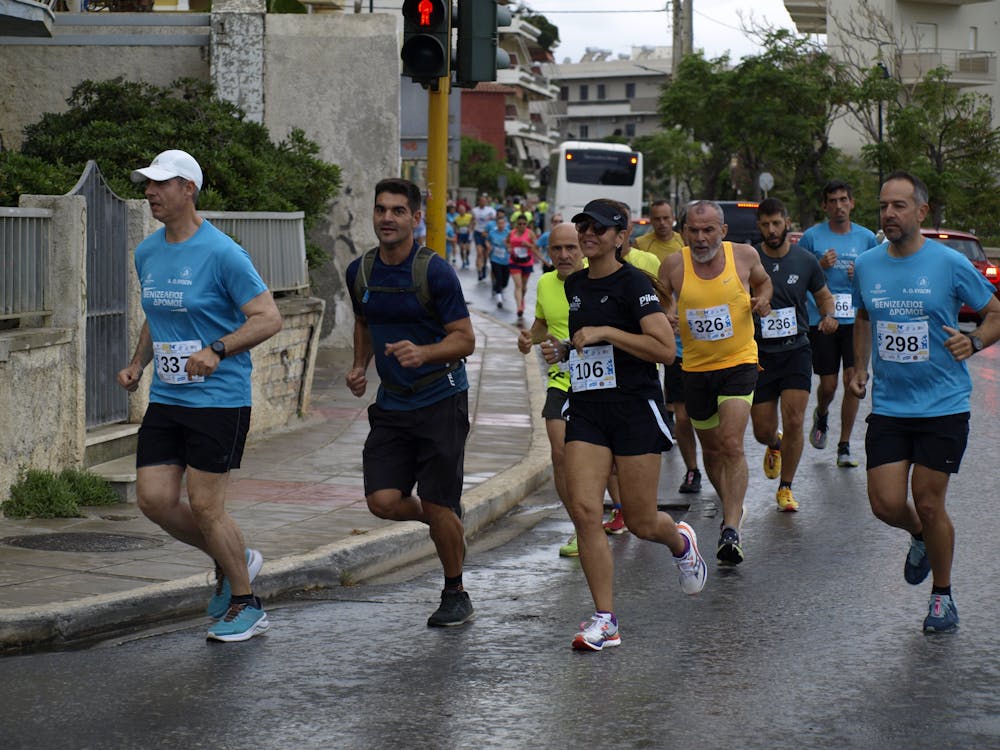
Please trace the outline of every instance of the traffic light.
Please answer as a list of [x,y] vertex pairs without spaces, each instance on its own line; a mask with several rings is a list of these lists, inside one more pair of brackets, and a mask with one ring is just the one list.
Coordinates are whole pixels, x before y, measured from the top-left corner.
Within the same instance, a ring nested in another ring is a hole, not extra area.
[[496,81],[496,70],[510,68],[510,59],[507,52],[498,47],[498,28],[511,25],[512,16],[507,6],[498,4],[495,0],[458,0],[458,27],[457,54],[455,64],[455,85],[461,87],[474,87],[478,81]]
[[404,74],[416,82],[426,85],[436,82],[439,78],[448,76],[451,49],[450,0],[405,0],[402,9],[404,20],[404,37],[401,53]]

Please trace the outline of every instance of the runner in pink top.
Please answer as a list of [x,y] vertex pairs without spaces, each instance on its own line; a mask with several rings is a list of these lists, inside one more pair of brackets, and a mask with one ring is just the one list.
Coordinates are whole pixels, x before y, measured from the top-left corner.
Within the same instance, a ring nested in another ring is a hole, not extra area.
[[535,261],[536,251],[535,236],[533,231],[528,225],[527,217],[519,216],[517,221],[507,240],[510,257],[510,269],[514,284],[514,292],[517,309],[517,316],[519,321],[523,320],[525,290],[528,278],[532,272]]

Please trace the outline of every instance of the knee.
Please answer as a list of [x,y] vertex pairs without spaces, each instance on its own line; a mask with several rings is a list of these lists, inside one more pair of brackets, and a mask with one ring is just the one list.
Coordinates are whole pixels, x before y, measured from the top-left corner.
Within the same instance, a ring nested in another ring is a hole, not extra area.
[[949,518],[945,510],[942,499],[935,497],[914,497],[914,506],[923,526],[930,527],[949,522]]
[[756,441],[760,444],[769,446],[773,437],[773,431],[764,425],[762,424],[754,424],[753,429],[753,434]]
[[638,521],[634,520],[630,522],[626,516],[625,521],[626,526],[632,535],[643,540],[653,540],[655,536],[656,526],[655,522]]
[[369,511],[375,516],[382,519],[393,520],[392,507],[392,503],[385,498],[377,494],[366,496],[366,500]]
[[896,504],[892,502],[887,498],[880,495],[869,493],[869,501],[872,512],[875,517],[884,522],[889,523],[896,519],[897,511]]

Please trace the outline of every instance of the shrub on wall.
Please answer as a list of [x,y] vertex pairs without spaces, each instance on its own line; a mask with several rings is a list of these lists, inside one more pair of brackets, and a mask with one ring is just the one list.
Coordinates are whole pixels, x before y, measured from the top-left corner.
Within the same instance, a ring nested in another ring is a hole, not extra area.
[[10,498],[0,505],[5,516],[13,518],[69,518],[82,516],[79,505],[91,506],[115,504],[120,500],[107,481],[85,470],[67,469],[57,475],[51,471],[28,469],[21,472],[21,479],[10,488]]
[[[257,211],[304,211],[306,231],[324,213],[327,202],[338,194],[341,182],[340,167],[318,159],[319,145],[294,128],[283,141],[273,142],[265,126],[247,120],[240,107],[216,97],[210,83],[194,79],[179,79],[166,88],[120,78],[104,81],[83,81],[72,89],[66,112],[44,114],[39,121],[26,127],[21,152],[0,152],[0,205],[16,205],[19,194],[64,194],[72,188],[88,160],[95,160],[112,189],[122,197],[143,198],[142,188],[129,182],[131,170],[148,164],[158,152],[175,147],[189,152],[200,162],[206,183],[199,197],[200,210]],[[311,267],[325,260],[320,249],[307,247]]]

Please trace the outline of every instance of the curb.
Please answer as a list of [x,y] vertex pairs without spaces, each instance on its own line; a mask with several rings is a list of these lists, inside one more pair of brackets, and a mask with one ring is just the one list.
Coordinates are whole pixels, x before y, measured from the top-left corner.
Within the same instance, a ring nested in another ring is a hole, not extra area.
[[[0,653],[8,654],[80,646],[167,620],[200,615],[204,611],[207,580],[204,573],[173,581],[153,584],[125,592],[97,595],[70,602],[33,607],[11,608],[0,612]],[[303,589],[331,587],[381,574],[435,554],[434,546],[422,524],[411,522],[386,527],[346,540],[319,547],[310,552],[267,561],[255,584],[255,592],[264,599],[272,600]],[[546,395],[541,369],[526,360],[525,366],[532,422],[531,442],[524,458],[463,495],[463,519],[467,536],[472,536],[500,518],[551,477],[551,462],[546,432],[540,415]]]

